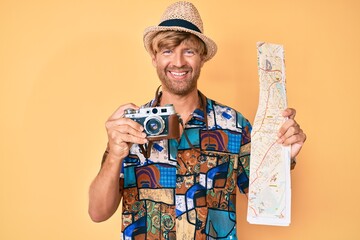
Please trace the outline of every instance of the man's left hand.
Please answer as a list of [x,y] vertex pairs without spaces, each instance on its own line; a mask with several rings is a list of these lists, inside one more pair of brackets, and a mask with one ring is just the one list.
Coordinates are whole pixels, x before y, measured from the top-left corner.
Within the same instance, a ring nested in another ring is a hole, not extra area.
[[285,146],[287,146],[291,145],[291,159],[294,159],[299,153],[303,145],[306,140],[306,135],[300,127],[300,126],[295,120],[296,110],[291,108],[288,108],[283,111],[282,115],[286,118],[288,118],[279,130],[278,136],[279,138],[277,142]]

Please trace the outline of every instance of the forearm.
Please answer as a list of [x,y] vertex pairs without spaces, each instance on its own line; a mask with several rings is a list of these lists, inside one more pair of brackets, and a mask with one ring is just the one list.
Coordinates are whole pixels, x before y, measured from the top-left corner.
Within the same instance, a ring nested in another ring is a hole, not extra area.
[[90,187],[89,194],[89,214],[92,220],[96,222],[104,221],[111,217],[114,214],[118,207],[122,196],[122,192],[120,192],[119,181],[119,176],[121,164],[122,161],[111,156],[112,155],[107,155],[105,160],[100,171],[92,183]]
[[122,197],[122,191],[123,180],[120,176],[120,173],[122,162],[129,153],[130,148],[133,143],[138,144],[143,144],[148,142],[146,138],[146,133],[143,132],[143,127],[138,123],[129,118],[124,118],[124,110],[129,108],[138,109],[136,105],[130,103],[120,106],[106,122],[105,125],[108,137],[108,143],[107,150],[104,155],[101,170],[95,178],[90,187],[89,194],[89,214],[93,221],[97,222],[104,221],[111,217],[114,214],[118,207]]

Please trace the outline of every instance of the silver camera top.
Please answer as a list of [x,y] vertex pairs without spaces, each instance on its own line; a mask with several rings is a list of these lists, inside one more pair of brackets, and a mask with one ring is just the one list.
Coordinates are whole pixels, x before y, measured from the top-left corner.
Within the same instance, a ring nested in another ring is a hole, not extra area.
[[168,104],[163,107],[155,107],[141,108],[137,110],[129,108],[124,111],[124,116],[128,118],[136,117],[136,118],[149,116],[150,115],[160,115],[158,116],[167,115],[176,114],[174,106],[172,104]]

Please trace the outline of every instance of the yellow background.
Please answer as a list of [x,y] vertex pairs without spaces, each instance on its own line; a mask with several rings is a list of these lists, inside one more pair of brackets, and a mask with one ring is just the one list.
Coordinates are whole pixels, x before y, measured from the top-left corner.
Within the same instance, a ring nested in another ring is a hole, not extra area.
[[[63,240],[78,239],[120,239],[120,215],[119,210],[107,223],[93,224],[87,214],[88,186],[98,170],[107,139],[104,124],[108,116],[121,104],[129,102],[141,104],[152,98],[159,81],[142,44],[142,33],[145,27],[157,24],[162,13],[170,1],[154,1],[30,0],[0,0],[0,7],[0,187],[0,239],[8,240],[17,239]],[[264,41],[284,44],[285,50],[289,105],[298,110],[297,120],[308,135],[308,140],[298,159],[298,165],[292,173],[293,199],[292,204],[292,222],[290,227],[276,227],[251,225],[246,222],[246,200],[244,196],[238,196],[238,239],[249,240],[360,239],[359,221],[360,213],[359,132],[360,84],[360,4],[357,0],[247,1],[194,0],[205,22],[205,31],[219,46],[218,55],[204,66],[200,80],[200,88],[207,96],[236,108],[252,121],[256,112],[258,92],[256,41]]]

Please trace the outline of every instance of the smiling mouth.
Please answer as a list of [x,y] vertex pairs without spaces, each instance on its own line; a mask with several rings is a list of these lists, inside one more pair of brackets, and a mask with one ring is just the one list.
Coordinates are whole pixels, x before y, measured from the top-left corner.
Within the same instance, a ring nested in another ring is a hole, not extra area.
[[170,76],[176,79],[181,79],[185,77],[185,76],[191,71],[187,69],[185,70],[186,69],[181,69],[180,71],[180,69],[176,71],[172,71],[171,68],[169,71],[168,69],[168,74],[169,72]]
[[175,72],[169,71],[173,76],[177,77],[181,77],[187,74],[187,72]]

